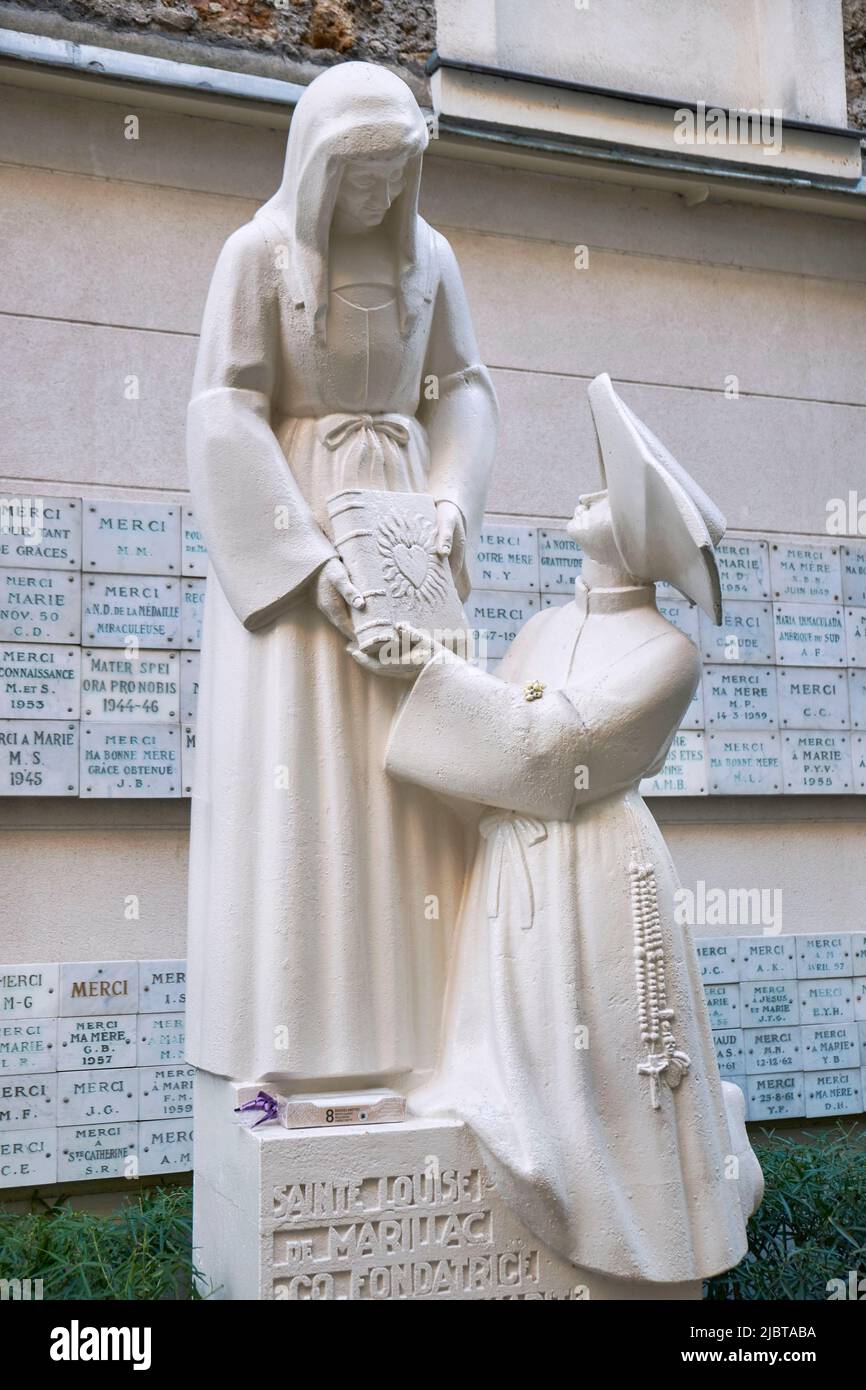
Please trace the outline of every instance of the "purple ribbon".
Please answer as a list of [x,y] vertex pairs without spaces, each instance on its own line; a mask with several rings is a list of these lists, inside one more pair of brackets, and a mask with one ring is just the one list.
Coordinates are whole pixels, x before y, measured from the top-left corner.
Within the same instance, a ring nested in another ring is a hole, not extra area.
[[276,1120],[278,1116],[278,1103],[276,1098],[261,1090],[255,1098],[235,1108],[235,1113],[257,1110],[261,1110],[265,1112],[250,1128],[254,1128],[268,1120]]

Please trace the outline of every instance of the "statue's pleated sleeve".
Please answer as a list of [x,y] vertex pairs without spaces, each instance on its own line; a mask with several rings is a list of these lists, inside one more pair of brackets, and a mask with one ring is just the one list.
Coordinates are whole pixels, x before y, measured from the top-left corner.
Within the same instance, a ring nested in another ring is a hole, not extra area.
[[544,692],[542,699],[526,701],[523,687],[487,674],[445,651],[425,665],[395,719],[386,753],[386,768],[392,775],[437,792],[549,820],[568,820],[583,805],[633,784],[662,759],[695,691],[700,669],[698,653],[689,640],[674,632],[654,637],[617,662],[597,687]]
[[[498,405],[490,374],[481,362],[458,265],[450,247],[443,237],[434,234],[439,273],[429,347],[425,367],[418,417],[428,430],[431,458],[429,490],[437,501],[450,500],[461,510],[470,544],[480,531],[498,424]],[[462,599],[470,592],[467,568],[456,579]]]
[[277,273],[262,232],[253,224],[241,228],[226,242],[215,269],[205,311],[192,395],[187,418],[187,453],[191,489],[210,560],[230,604],[239,620],[249,629],[259,628],[291,601],[319,567],[335,553],[303,497],[271,427],[271,404],[281,360]]

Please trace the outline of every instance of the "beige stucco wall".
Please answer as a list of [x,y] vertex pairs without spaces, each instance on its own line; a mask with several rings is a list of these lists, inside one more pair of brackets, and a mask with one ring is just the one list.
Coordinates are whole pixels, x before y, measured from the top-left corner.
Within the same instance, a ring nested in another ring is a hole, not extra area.
[[777,108],[790,118],[835,124],[845,123],[845,99],[842,14],[839,0],[689,0],[604,0],[532,0],[532,23],[527,25],[524,5],[500,0],[437,0],[437,46],[442,56],[641,94],[719,104],[735,108]]
[[[597,476],[584,384],[598,371],[609,369],[626,396],[726,510],[731,525],[741,529],[820,532],[828,499],[865,485],[863,461],[866,397],[862,352],[866,281],[861,223],[714,199],[691,208],[678,194],[448,159],[435,144],[424,175],[424,213],[450,237],[460,258],[483,355],[493,370],[503,409],[503,433],[488,509],[520,517],[562,517]],[[6,272],[0,281],[0,350],[5,366],[0,406],[6,425],[7,479],[44,484],[47,491],[123,491],[155,500],[177,497],[185,486],[183,418],[204,294],[220,243],[276,186],[286,132],[142,109],[138,141],[124,139],[123,117],[136,106],[4,88],[0,147]],[[4,960],[174,956],[183,952],[186,805],[46,804],[22,799],[0,806],[5,833],[0,840]],[[733,801],[658,805],[685,883],[702,877],[711,886],[783,887],[786,930],[864,929],[859,869],[864,844],[862,799],[823,798],[797,807],[769,800],[756,810]],[[132,893],[141,897],[140,919],[126,921],[123,902]],[[573,268],[576,245],[589,247],[588,269]],[[126,378],[139,379],[139,400],[125,399]],[[723,393],[732,375],[740,382],[738,399]]]

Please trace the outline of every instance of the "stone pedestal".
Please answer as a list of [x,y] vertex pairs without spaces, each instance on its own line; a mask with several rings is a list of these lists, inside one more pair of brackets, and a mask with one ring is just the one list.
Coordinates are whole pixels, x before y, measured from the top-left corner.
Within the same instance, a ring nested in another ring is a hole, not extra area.
[[291,1130],[269,1123],[253,1131],[232,1112],[250,1088],[198,1071],[196,1083],[194,1260],[203,1277],[202,1292],[216,1298],[239,1300],[464,1300],[699,1299],[701,1284],[659,1285],[629,1283],[578,1269],[541,1247],[502,1203],[485,1172],[472,1137],[461,1121],[414,1119],[395,1124]]

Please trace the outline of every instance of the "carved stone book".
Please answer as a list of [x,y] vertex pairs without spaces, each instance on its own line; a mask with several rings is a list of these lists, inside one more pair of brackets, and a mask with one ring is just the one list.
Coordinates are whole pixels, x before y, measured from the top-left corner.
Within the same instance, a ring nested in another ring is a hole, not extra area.
[[352,611],[357,645],[364,652],[372,652],[395,636],[396,624],[407,624],[448,644],[448,634],[466,630],[466,618],[454,583],[448,558],[436,554],[436,524],[435,501],[428,494],[355,488],[343,490],[328,499],[327,507],[332,527],[334,544],[353,582],[366,598],[366,608]]

